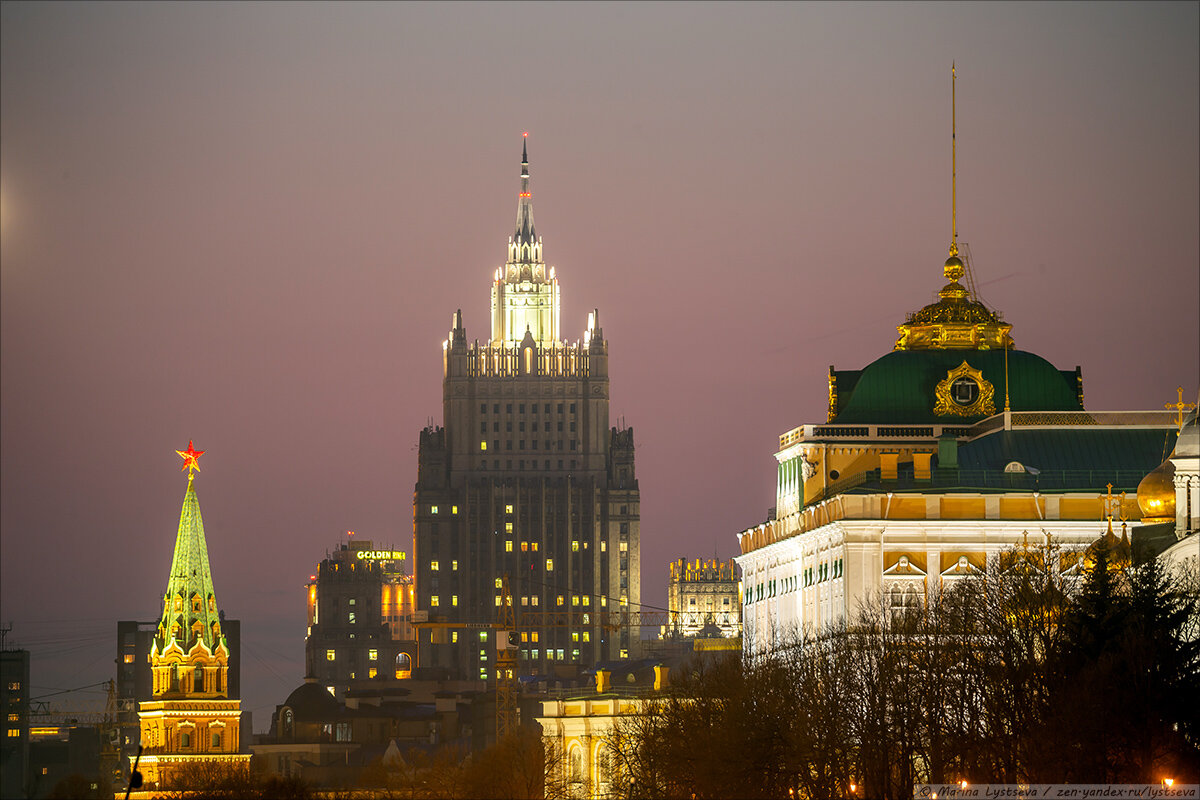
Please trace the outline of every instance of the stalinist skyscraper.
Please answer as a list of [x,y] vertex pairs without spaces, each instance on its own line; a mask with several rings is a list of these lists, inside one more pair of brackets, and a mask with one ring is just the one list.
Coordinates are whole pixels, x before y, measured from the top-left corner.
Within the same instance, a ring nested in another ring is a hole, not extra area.
[[493,678],[496,660],[495,633],[481,626],[497,620],[507,576],[519,644],[517,671],[521,674],[545,673],[561,662],[589,666],[599,661],[629,656],[637,647],[637,632],[608,630],[599,624],[600,613],[640,603],[639,489],[635,472],[633,430],[610,428],[608,350],[597,311],[589,313],[581,341],[569,343],[560,337],[561,298],[555,268],[546,265],[534,221],[527,150],[523,148],[517,216],[505,266],[495,269],[491,291],[491,334],[488,342],[468,341],[461,311],[456,312],[444,347],[444,426],[424,429],[420,435],[418,478],[414,498],[417,609],[446,625],[422,632],[421,665],[446,666],[464,678]]

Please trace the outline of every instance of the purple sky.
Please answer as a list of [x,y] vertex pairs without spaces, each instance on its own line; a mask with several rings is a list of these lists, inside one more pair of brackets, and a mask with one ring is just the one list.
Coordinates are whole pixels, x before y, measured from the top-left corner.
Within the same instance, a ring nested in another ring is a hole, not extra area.
[[1194,400],[1200,371],[1200,54],[1198,4],[629,5],[5,4],[1,7],[2,468],[0,617],[34,653],[34,687],[74,687],[112,676],[116,619],[157,617],[186,481],[174,449],[207,449],[197,481],[220,606],[243,623],[243,694],[259,731],[302,676],[306,576],[347,531],[409,550],[418,430],[441,415],[441,347],[454,309],[462,308],[469,338],[487,338],[490,275],[503,261],[515,214],[522,130],[528,130],[537,227],[563,287],[564,336],[578,339],[594,306],[610,342],[613,414],[635,428],[642,506],[643,599],[663,606],[668,560],[736,552],[735,532],[762,520],[774,499],[774,450],[781,431],[825,418],[827,367],[860,368],[892,348],[896,324],[935,295],[950,234],[950,60],[958,61],[958,218],[984,299],[1005,313],[1017,343],[1067,370],[1081,364],[1090,409],[1161,408],[1180,384]]

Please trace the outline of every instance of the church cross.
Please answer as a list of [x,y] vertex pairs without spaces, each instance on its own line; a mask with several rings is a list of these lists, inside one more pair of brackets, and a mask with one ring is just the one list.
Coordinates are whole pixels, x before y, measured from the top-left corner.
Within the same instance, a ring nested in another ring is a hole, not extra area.
[[1183,393],[1182,387],[1177,387],[1178,399],[1176,404],[1165,404],[1164,408],[1177,411],[1177,425],[1182,426],[1184,411],[1196,408],[1196,403],[1186,403],[1182,401]]

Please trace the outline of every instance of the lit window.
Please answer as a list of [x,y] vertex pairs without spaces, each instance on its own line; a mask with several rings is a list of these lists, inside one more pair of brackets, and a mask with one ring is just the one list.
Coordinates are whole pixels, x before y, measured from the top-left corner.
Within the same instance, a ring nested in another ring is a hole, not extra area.
[[537,595],[533,595],[531,599],[533,607],[534,606],[538,606],[539,604],[539,598]]
[[496,595],[494,599],[495,599],[495,606],[499,607],[501,604],[501,597],[500,595]]
[[585,606],[589,606],[590,602],[590,597],[585,595],[582,599],[582,604]]
[[9,728],[7,732],[7,736],[11,738],[16,738],[20,736],[20,730],[15,728]]
[[508,514],[512,514],[513,512],[513,505],[511,504],[506,504],[505,509],[505,513]]
[[488,637],[488,633],[485,631],[480,631],[479,636],[480,641],[487,641]]
[[502,588],[503,583],[503,579],[498,577],[499,578],[496,578],[494,582],[495,588]]
[[628,543],[623,541],[619,543],[619,548],[620,552],[627,552],[628,548]]
[[537,542],[533,542],[531,546],[532,550],[537,553],[539,546]]
[[505,532],[511,534],[514,530],[514,524],[511,522],[505,522]]
[[619,657],[623,659],[628,658],[628,650],[626,649],[621,649],[620,651],[620,655]]
[[452,505],[452,515],[457,515],[458,513],[458,506],[456,505]]
[[434,515],[438,514],[439,510],[437,505],[433,505],[431,506],[430,507],[430,513]]
[[458,596],[456,595],[452,595],[451,602],[452,606],[457,606],[458,604]]
[[590,640],[590,633],[588,632],[583,632],[582,637],[583,641],[585,642],[589,642]]
[[457,560],[452,560],[452,571],[457,571],[458,567],[458,563]]
[[606,552],[607,547],[606,546],[606,540],[602,540],[600,550],[601,548],[601,552]]
[[579,550],[579,542],[577,541],[572,541],[572,551],[574,552],[578,552]]
[[523,552],[527,552],[528,550],[528,543],[526,542],[522,542],[521,545],[521,551]]
[[371,661],[378,661],[378,653],[377,649],[370,649],[368,652],[368,659]]
[[458,632],[456,631],[452,631],[451,634],[451,642],[453,643],[457,643],[458,639]]
[[356,605],[356,598],[350,598],[349,601],[349,605],[353,606]]
[[335,650],[330,649],[326,651],[326,657],[328,661],[334,661],[336,657]]
[[537,631],[533,631],[531,635],[532,639],[531,638],[532,642],[537,643],[539,640],[539,634]]
[[14,712],[13,713],[9,713],[8,717],[8,721],[15,722],[19,721],[19,714]]
[[429,565],[430,571],[439,571],[439,561],[431,561]]
[[480,451],[486,451],[487,449],[487,441],[485,440],[481,440],[480,443],[480,448],[479,446]]
[[513,544],[512,540],[506,540],[505,547],[505,552],[513,552]]
[[438,595],[432,595],[430,599],[430,603],[431,607],[438,607],[440,603]]
[[562,606],[564,603],[564,599],[563,595],[558,595],[557,598],[557,605]]
[[368,672],[369,678],[374,679],[377,675],[377,668],[371,667]]
[[577,632],[572,632],[572,641],[578,642],[579,640],[579,633]]
[[130,664],[134,662],[134,654],[125,654],[124,659],[124,663]]
[[553,559],[546,559],[546,571],[553,571],[554,568]]
[[579,604],[579,598],[577,595],[573,595],[571,599],[571,602],[572,606],[578,606]]
[[353,625],[356,621],[356,615],[354,611],[350,611],[348,614],[348,622]]

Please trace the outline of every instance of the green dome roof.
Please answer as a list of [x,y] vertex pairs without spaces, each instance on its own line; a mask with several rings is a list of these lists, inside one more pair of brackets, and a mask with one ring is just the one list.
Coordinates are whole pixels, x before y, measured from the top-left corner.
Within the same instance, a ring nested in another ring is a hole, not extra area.
[[[831,371],[831,423],[923,424],[963,422],[972,423],[989,415],[983,412],[970,415],[935,413],[938,386],[963,364],[980,373],[983,380],[992,387],[993,414],[1003,410],[1005,398],[1005,351],[1000,349],[986,350],[894,350],[859,371]],[[1007,369],[1011,409],[1015,411],[1076,411],[1083,410],[1081,377],[1078,370],[1061,371],[1040,356],[1020,350],[1009,350]]]

